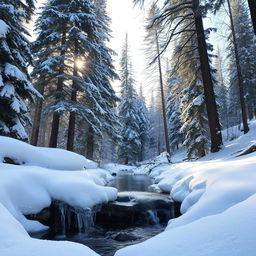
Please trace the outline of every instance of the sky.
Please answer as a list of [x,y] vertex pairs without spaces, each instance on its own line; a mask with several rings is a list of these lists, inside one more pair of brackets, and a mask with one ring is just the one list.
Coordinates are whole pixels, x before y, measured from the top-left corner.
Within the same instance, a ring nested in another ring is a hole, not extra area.
[[[143,49],[145,32],[145,21],[146,14],[144,9],[140,9],[138,6],[134,7],[132,0],[107,0],[107,9],[108,13],[112,20],[111,28],[112,30],[112,38],[110,42],[110,47],[118,54],[115,58],[115,66],[118,72],[121,69],[119,64],[121,55],[121,50],[123,45],[125,41],[125,36],[127,32],[128,35],[128,40],[131,59],[133,66],[135,79],[137,82],[137,89],[141,83],[144,88],[143,84],[145,81],[145,72],[146,62]],[[117,92],[119,91],[119,87],[120,81],[114,81],[114,87]]]

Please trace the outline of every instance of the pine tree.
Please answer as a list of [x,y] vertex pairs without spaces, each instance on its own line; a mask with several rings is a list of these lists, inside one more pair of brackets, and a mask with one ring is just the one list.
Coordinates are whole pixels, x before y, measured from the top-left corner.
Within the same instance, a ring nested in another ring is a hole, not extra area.
[[103,131],[116,136],[117,131],[115,127],[116,123],[116,115],[114,110],[117,99],[109,81],[116,77],[111,56],[114,52],[105,45],[108,39],[108,31],[104,32],[107,25],[108,24],[104,18],[104,8],[100,9],[98,5],[103,2],[96,1],[95,5],[92,1],[87,0],[71,1],[49,0],[44,7],[36,23],[36,28],[39,35],[34,45],[34,51],[36,59],[33,74],[37,86],[41,88],[50,103],[45,107],[45,111],[53,112],[53,118],[50,142],[50,147],[56,147],[59,128],[60,118],[63,113],[70,113],[69,123],[67,148],[72,151],[74,147],[76,118],[80,122],[82,117],[92,135],[90,141],[102,136]]
[[[200,64],[198,60],[198,53],[192,50],[197,47],[197,40],[195,35],[192,31],[188,31],[182,35],[182,36],[178,42],[174,52],[174,63],[178,62],[183,63],[177,70],[177,73],[179,77],[181,86],[180,91],[180,102],[181,122],[182,124],[181,131],[185,136],[183,144],[187,150],[188,158],[196,158],[204,156],[208,150],[208,133],[209,135],[204,89],[202,77],[200,70]],[[184,42],[188,42],[184,48]]]
[[27,68],[31,61],[30,44],[27,38],[29,34],[25,27],[25,23],[29,21],[35,8],[33,0],[25,1],[16,1],[2,0],[0,3],[0,82],[0,104],[1,108],[0,115],[0,135],[8,136],[26,141],[28,138],[25,128],[26,123],[30,122],[28,115],[28,108],[26,104],[26,100],[33,101],[35,96],[40,97],[40,94],[35,90],[30,82],[30,79]]
[[[247,9],[243,1],[235,0],[230,8],[230,12],[232,9],[232,24],[234,29],[230,32],[229,39],[229,50],[230,66],[229,70],[230,76],[230,95],[231,111],[232,115],[236,115],[237,109],[244,109],[240,108],[241,102],[241,96],[244,101],[244,108],[248,114],[248,118],[252,119],[254,115],[255,103],[256,89],[256,85],[255,81],[256,77],[254,71],[256,67],[256,56],[255,52],[256,48],[255,44],[253,42],[253,32]],[[239,61],[239,74],[237,68],[233,64],[235,62]],[[240,76],[243,82],[242,86],[240,85],[241,81],[239,79]],[[241,93],[241,86],[244,92],[242,96]],[[235,33],[235,36],[232,34]],[[237,96],[240,95],[240,98]]]
[[152,21],[156,15],[159,11],[156,4],[154,3],[153,3],[149,11],[148,20],[149,24],[147,27],[147,32],[146,39],[148,43],[148,48],[147,52],[149,53],[149,58],[151,66],[156,60],[157,63],[157,67],[159,79],[160,89],[160,93],[161,97],[158,98],[161,99],[161,105],[162,115],[163,127],[165,143],[165,148],[166,152],[170,155],[170,148],[168,130],[167,118],[166,107],[166,100],[164,88],[164,83],[163,79],[162,68],[160,52],[160,38],[159,34],[162,30],[161,23],[156,22],[153,27],[152,24],[151,26]]
[[[223,59],[222,54],[219,47],[218,47],[214,64],[214,68],[216,69],[215,77],[216,83],[214,88],[217,99],[219,110],[220,121],[223,129],[224,128],[228,128],[229,124],[228,109],[228,89],[224,80]],[[228,133],[228,129],[227,129],[227,131]]]
[[137,111],[139,116],[140,122],[139,124],[140,128],[140,132],[141,150],[139,156],[139,161],[141,161],[145,160],[149,153],[148,151],[149,139],[149,132],[151,128],[149,117],[148,109],[147,109],[144,96],[143,95],[143,91],[142,86],[140,86],[139,97],[138,95],[137,102]]
[[[211,139],[211,151],[215,152],[219,151],[222,145],[222,138],[221,131],[213,87],[213,82],[209,58],[207,50],[206,36],[203,25],[203,17],[211,6],[209,5],[201,6],[199,0],[187,1],[173,0],[175,1],[164,1],[162,11],[154,17],[152,25],[161,23],[164,24],[162,32],[165,36],[165,41],[160,52],[163,53],[168,47],[171,41],[180,36],[184,32],[191,30],[191,26],[196,35],[198,55],[200,62],[200,68],[202,76],[207,114]],[[134,0],[135,3],[144,2],[143,0]],[[184,48],[190,40],[188,37],[188,41],[184,42]],[[184,26],[188,20],[190,23]]]
[[128,46],[127,35],[126,37],[126,41],[122,51],[120,79],[121,79],[121,102],[119,108],[119,112],[121,127],[120,134],[122,139],[119,146],[118,152],[119,160],[125,164],[134,163],[139,160],[142,146],[141,140],[140,123],[141,120],[138,114],[138,107],[137,94],[134,88],[134,84],[135,82],[133,78],[132,73],[130,62],[130,58],[128,54]]
[[169,125],[169,134],[171,149],[173,150],[178,149],[179,145],[183,143],[184,139],[184,135],[181,129],[182,126],[180,108],[180,99],[181,95],[180,88],[182,88],[180,84],[180,82],[181,82],[177,76],[173,75],[172,76],[168,81],[169,87],[169,95],[168,99],[167,110]]

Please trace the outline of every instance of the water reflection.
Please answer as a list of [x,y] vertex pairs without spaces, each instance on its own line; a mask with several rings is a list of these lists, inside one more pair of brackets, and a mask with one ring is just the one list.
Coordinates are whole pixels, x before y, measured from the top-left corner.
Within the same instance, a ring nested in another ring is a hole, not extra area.
[[117,188],[119,192],[126,191],[144,191],[148,192],[149,190],[149,186],[153,184],[153,182],[151,178],[147,175],[135,175],[131,173],[118,173],[115,180],[109,185],[112,186],[113,186]]

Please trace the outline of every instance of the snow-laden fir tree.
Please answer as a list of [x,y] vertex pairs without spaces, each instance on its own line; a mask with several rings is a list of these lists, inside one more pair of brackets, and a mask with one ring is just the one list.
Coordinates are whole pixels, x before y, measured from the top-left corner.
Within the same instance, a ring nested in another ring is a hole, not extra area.
[[[238,50],[238,56],[241,68],[243,83],[245,98],[245,102],[249,118],[252,119],[255,114],[256,99],[256,75],[255,71],[256,67],[256,46],[253,40],[253,31],[251,22],[248,13],[248,9],[245,2],[241,0],[234,0],[231,5],[232,9],[233,20],[237,46]],[[228,38],[229,42],[229,62],[230,60],[229,70],[230,86],[229,90],[230,94],[229,96],[230,108],[230,112],[232,120],[233,125],[240,123],[240,116],[241,112],[239,110],[240,108],[239,95],[238,76],[236,66],[234,65],[235,61],[234,44],[232,35],[231,31]]]
[[[214,90],[216,95],[218,106],[220,121],[222,128],[225,129],[229,127],[228,105],[228,89],[226,85],[226,82],[224,78],[224,71],[223,54],[218,45],[217,49],[216,56],[214,63],[214,67],[216,71],[214,75],[216,81]],[[228,128],[227,131],[228,133]]]
[[28,109],[26,100],[33,101],[35,95],[36,96],[40,97],[39,93],[34,89],[30,82],[30,79],[27,68],[31,61],[30,44],[27,38],[29,34],[25,27],[25,23],[29,21],[34,8],[34,3],[32,0],[24,1],[16,0],[18,1],[2,0],[0,3],[0,79],[0,135],[8,136],[22,140],[27,140],[27,134],[25,130],[25,126],[30,120],[27,114],[28,113]]
[[169,80],[168,82],[169,86],[169,91],[168,96],[169,94],[167,105],[167,113],[169,125],[168,127],[169,129],[169,134],[170,144],[171,148],[173,151],[179,148],[179,145],[183,145],[182,144],[184,140],[184,135],[181,129],[182,126],[180,108],[180,99],[181,95],[180,88],[183,88],[181,87],[179,78],[173,74]]
[[208,138],[208,124],[204,93],[204,89],[202,81],[202,76],[200,70],[200,64],[198,60],[197,45],[197,41],[192,28],[182,34],[174,51],[174,58],[173,63],[179,63],[176,67],[177,74],[179,78],[182,89],[181,92],[180,110],[181,114],[180,118],[182,123],[181,132],[185,134],[183,145],[186,147],[188,158],[196,158],[204,156],[208,150],[209,143]]
[[134,82],[128,49],[127,35],[126,40],[124,46],[122,50],[121,63],[120,77],[121,81],[121,102],[119,108],[119,115],[121,126],[120,131],[121,141],[118,150],[118,155],[119,161],[125,164],[129,164],[134,163],[140,160],[141,153],[142,149],[141,134],[141,116],[139,115],[138,102],[138,96],[134,88],[135,80]]
[[99,25],[96,41],[98,48],[96,54],[92,55],[87,69],[91,71],[86,73],[84,79],[91,82],[97,86],[100,96],[97,103],[101,106],[101,109],[93,104],[92,106],[88,105],[95,114],[99,118],[101,123],[100,127],[96,127],[100,130],[100,134],[96,133],[94,128],[91,124],[89,128],[90,131],[87,137],[87,152],[93,159],[93,154],[90,141],[94,142],[95,146],[94,149],[100,150],[102,142],[102,136],[107,137],[113,142],[109,143],[115,143],[119,140],[118,129],[119,124],[116,112],[116,102],[119,100],[114,91],[111,84],[111,81],[118,78],[113,65],[112,56],[116,54],[113,50],[108,47],[107,44],[109,42],[111,35],[110,25],[111,21],[106,11],[106,0],[94,0],[95,6],[95,13],[96,19]]
[[146,105],[145,98],[144,98],[142,85],[141,84],[139,94],[137,100],[137,109],[140,121],[140,125],[139,123],[140,129],[141,151],[139,157],[139,161],[142,161],[150,157],[150,153],[148,149],[149,143],[149,133],[151,129],[151,126],[149,117],[149,113]]
[[39,34],[34,46],[34,51],[36,59],[33,74],[36,84],[41,90],[50,103],[44,108],[48,111],[53,112],[53,116],[52,129],[50,141],[50,146],[56,147],[61,114],[66,113],[70,113],[67,148],[73,151],[74,144],[76,120],[78,115],[83,118],[90,130],[98,136],[102,136],[102,130],[109,132],[112,124],[111,134],[115,134],[115,118],[114,109],[117,98],[110,84],[110,79],[116,77],[112,63],[111,56],[113,52],[105,45],[108,38],[108,32],[103,33],[106,25],[103,18],[94,2],[87,0],[70,1],[64,0],[49,0],[43,8],[36,24],[36,29]]

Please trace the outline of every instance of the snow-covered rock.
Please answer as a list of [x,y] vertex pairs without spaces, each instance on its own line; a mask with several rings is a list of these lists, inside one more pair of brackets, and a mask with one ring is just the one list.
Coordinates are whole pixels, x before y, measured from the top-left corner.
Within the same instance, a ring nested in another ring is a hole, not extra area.
[[93,162],[78,154],[61,149],[41,147],[32,146],[24,142],[7,137],[0,136],[0,162],[3,162],[5,156],[14,160],[18,163],[24,165],[46,167],[44,168],[63,170],[82,170],[84,167],[89,168],[94,168],[96,163]]

